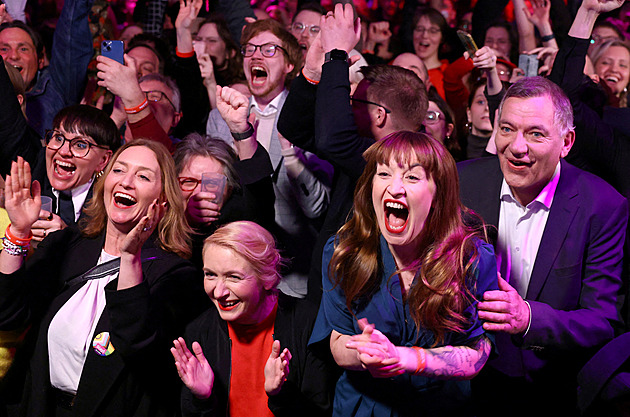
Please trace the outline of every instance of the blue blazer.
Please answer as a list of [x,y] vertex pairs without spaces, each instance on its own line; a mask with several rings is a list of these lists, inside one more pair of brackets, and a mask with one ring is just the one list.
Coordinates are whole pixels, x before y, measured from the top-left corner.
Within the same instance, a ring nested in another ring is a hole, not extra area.
[[[524,377],[527,381],[575,385],[575,375],[594,350],[613,339],[616,326],[621,325],[618,310],[621,300],[623,247],[628,219],[628,205],[626,200],[603,180],[562,161],[560,178],[532,272],[526,299],[531,307],[531,326],[524,337],[511,337],[505,334],[497,334],[499,356],[490,363],[494,368],[511,377]],[[460,192],[463,204],[475,211],[489,224],[498,226],[500,206],[500,190],[503,179],[498,158],[492,157],[458,163],[460,178]]]

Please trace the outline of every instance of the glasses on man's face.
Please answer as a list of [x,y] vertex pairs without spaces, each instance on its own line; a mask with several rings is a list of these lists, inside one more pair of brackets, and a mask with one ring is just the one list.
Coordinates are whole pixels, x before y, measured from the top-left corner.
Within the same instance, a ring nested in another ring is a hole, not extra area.
[[195,178],[187,177],[178,177],[179,186],[182,191],[186,191],[187,192],[195,190],[195,189],[201,182],[201,180]]
[[439,122],[440,120],[440,115],[444,113],[442,113],[438,111],[427,111],[425,118],[424,123],[428,125],[433,125]]
[[392,112],[388,108],[378,103],[353,97],[352,95],[350,98],[352,101],[361,103],[374,105],[380,107],[384,109],[387,114],[389,114]]
[[260,48],[261,54],[265,57],[269,58],[273,57],[276,53],[278,49],[283,51],[288,54],[286,50],[282,47],[278,45],[271,43],[266,43],[262,45],[256,45],[248,43],[241,47],[241,51],[244,57],[249,57],[253,56],[257,49]]
[[81,158],[86,157],[91,147],[94,147],[104,149],[109,149],[108,147],[95,144],[95,143],[90,142],[86,136],[80,136],[70,139],[66,138],[61,132],[53,130],[51,131],[47,131],[45,137],[45,142],[48,149],[55,150],[60,149],[66,141],[69,143],[69,148],[71,153],[74,157]]
[[155,102],[159,102],[163,99],[167,99],[166,100],[172,107],[175,112],[177,112],[177,110],[172,101],[168,98],[166,94],[161,91],[155,90],[151,90],[153,91],[145,91],[144,93],[148,101]]
[[426,32],[427,33],[431,35],[436,35],[441,32],[439,28],[433,27],[428,27],[430,28],[419,26],[414,29],[414,31],[422,35]]
[[292,31],[295,32],[299,33],[301,35],[304,31],[308,29],[308,31],[309,35],[313,37],[317,36],[320,32],[320,26],[316,25],[306,25],[300,22],[295,22],[291,27]]

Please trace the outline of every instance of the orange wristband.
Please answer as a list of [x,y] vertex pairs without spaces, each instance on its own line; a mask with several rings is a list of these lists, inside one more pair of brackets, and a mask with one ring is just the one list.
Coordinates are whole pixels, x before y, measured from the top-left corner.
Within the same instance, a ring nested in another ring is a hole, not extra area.
[[176,48],[176,54],[178,57],[185,58],[189,58],[194,56],[195,55],[195,51],[193,50],[189,52],[181,52]]
[[26,238],[19,238],[14,235],[10,232],[10,228],[11,224],[9,224],[6,229],[5,233],[5,237],[12,243],[19,246],[28,246],[33,237],[33,235],[31,231],[29,231],[29,236]]
[[145,97],[144,101],[137,106],[130,108],[126,108],[124,109],[127,114],[136,114],[140,112],[148,106],[148,101]]
[[304,74],[304,67],[302,70],[302,74],[304,77],[310,84],[315,85],[319,84],[320,81],[316,81],[309,78]]
[[426,367],[426,353],[424,349],[416,346],[412,346],[412,349],[416,352],[417,358],[417,366],[414,372],[413,373],[414,375],[418,375],[422,373],[425,369]]

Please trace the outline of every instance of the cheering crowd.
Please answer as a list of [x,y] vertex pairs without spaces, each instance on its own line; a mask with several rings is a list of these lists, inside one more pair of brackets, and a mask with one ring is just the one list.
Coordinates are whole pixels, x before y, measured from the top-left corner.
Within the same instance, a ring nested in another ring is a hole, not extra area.
[[627,98],[630,79],[630,4],[622,0],[389,0],[318,1],[218,0],[67,0],[60,2],[6,0],[0,7],[0,225],[0,417],[29,416],[630,416],[630,321],[627,235],[630,187],[630,117]]

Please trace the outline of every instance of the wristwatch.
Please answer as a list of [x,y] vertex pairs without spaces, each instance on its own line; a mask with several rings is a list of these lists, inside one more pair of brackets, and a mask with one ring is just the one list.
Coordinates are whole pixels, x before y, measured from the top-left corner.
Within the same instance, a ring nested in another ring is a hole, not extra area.
[[333,49],[325,54],[325,63],[326,63],[333,60],[338,60],[347,61],[348,57],[348,53],[346,51],[337,49]]
[[250,138],[254,135],[254,128],[252,124],[248,122],[248,130],[244,132],[240,133],[234,132],[230,132],[234,140],[239,141]]

